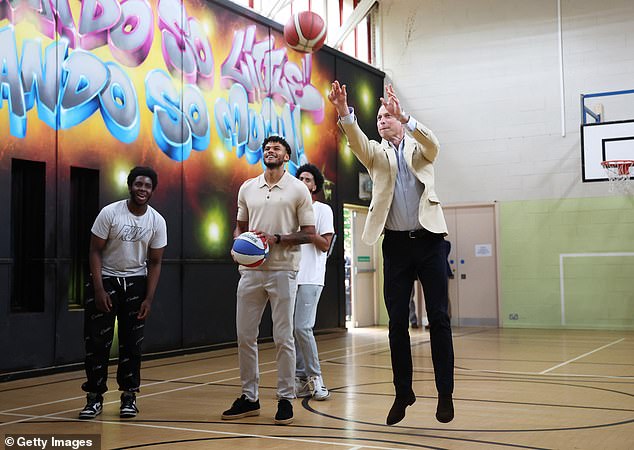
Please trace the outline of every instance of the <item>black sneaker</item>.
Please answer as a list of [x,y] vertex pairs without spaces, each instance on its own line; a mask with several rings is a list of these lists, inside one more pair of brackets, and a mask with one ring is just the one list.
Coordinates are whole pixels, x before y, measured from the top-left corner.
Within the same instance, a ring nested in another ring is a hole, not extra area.
[[245,394],[235,400],[231,408],[223,412],[221,419],[226,420],[238,419],[250,416],[258,416],[260,413],[260,408],[259,399],[253,402],[247,399]]
[[86,405],[83,409],[79,414],[79,419],[83,420],[87,420],[92,419],[101,414],[103,407],[103,398],[101,394],[95,393],[87,393],[87,401]]
[[292,405],[290,401],[286,399],[282,399],[278,401],[278,409],[275,418],[274,423],[280,425],[284,425],[292,423],[293,419],[293,410]]
[[131,418],[136,417],[139,411],[136,405],[136,398],[135,393],[131,392],[123,392],[121,395],[120,418]]

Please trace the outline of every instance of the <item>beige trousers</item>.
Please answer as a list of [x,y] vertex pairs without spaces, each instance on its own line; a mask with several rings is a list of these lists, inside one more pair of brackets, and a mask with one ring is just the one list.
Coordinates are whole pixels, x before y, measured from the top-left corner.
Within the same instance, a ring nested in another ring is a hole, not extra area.
[[261,319],[268,301],[271,305],[274,343],[276,348],[277,376],[277,398],[295,399],[295,370],[296,360],[293,333],[293,317],[297,287],[296,271],[273,271],[240,269],[241,277],[238,284],[237,295],[237,310],[236,317],[240,372],[242,391],[251,402],[259,399],[258,388],[259,384],[258,351],[257,341]]

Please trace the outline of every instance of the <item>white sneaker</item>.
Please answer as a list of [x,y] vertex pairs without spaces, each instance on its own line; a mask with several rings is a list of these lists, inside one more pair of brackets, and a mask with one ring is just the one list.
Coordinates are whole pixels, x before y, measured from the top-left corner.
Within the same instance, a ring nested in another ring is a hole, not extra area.
[[297,398],[310,397],[312,396],[312,387],[310,379],[302,379],[298,377],[295,377],[295,392]]
[[312,397],[316,400],[321,401],[325,400],[329,398],[330,394],[328,390],[324,385],[323,380],[321,376],[317,376],[313,377],[310,377],[309,381],[312,385]]

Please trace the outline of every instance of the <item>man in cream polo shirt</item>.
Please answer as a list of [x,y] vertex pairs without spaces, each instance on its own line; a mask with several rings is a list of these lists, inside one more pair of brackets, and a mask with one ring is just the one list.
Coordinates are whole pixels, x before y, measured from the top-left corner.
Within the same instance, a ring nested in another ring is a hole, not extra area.
[[252,231],[266,239],[270,247],[267,259],[262,265],[254,268],[240,267],[240,279],[237,290],[237,305],[236,322],[242,395],[235,400],[231,408],[223,412],[222,419],[229,420],[259,415],[260,409],[258,387],[259,381],[257,340],[261,318],[267,302],[271,303],[273,327],[273,336],[276,348],[278,376],[277,389],[278,407],[274,422],[281,425],[291,423],[293,419],[292,400],[295,396],[295,351],[293,335],[293,316],[300,258],[300,244],[308,243],[315,232],[315,223],[311,196],[305,184],[285,171],[284,166],[290,160],[291,150],[289,144],[279,136],[269,136],[262,144],[265,170],[262,174],[243,183],[238,194],[237,224],[234,233],[234,238],[246,231]]

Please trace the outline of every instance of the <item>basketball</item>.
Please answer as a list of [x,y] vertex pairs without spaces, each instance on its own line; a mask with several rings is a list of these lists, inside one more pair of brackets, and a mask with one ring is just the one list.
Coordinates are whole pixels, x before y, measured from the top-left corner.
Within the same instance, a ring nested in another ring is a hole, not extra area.
[[231,254],[235,262],[246,267],[256,267],[262,264],[268,255],[269,248],[265,239],[258,237],[254,232],[244,232],[235,239],[232,247]]
[[316,13],[309,11],[304,11],[292,15],[284,28],[284,37],[288,46],[296,51],[304,53],[311,53],[320,49],[324,44],[326,37],[326,25],[323,19]]

